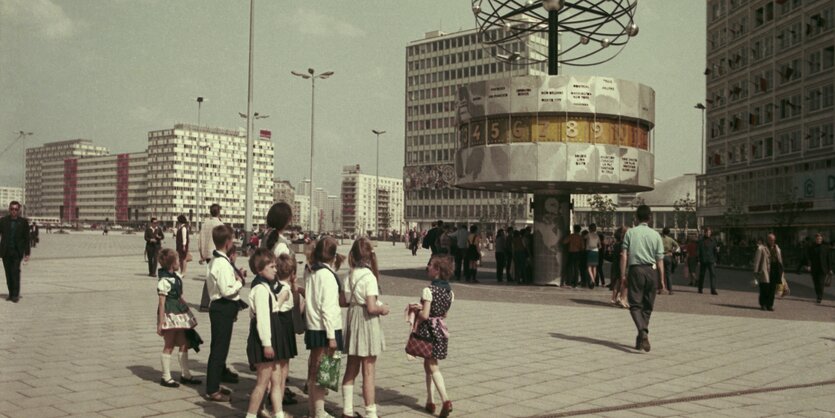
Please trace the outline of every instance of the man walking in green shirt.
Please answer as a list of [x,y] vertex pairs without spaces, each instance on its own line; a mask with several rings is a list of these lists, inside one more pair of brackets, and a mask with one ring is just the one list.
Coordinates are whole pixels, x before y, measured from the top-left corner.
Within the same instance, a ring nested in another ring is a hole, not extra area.
[[620,262],[621,268],[621,284],[628,289],[628,300],[630,307],[630,313],[638,331],[635,348],[649,352],[651,347],[648,337],[648,327],[651,314],[653,309],[659,273],[662,290],[665,289],[664,262],[664,246],[660,235],[648,225],[651,215],[651,210],[647,205],[642,205],[637,208],[636,215],[639,225],[628,230],[624,237],[622,245],[623,249]]

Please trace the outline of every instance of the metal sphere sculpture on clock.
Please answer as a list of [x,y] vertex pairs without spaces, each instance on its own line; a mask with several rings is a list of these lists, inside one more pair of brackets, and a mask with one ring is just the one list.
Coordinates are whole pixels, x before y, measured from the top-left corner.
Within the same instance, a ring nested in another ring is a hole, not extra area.
[[[472,0],[472,9],[483,44],[493,51],[495,57],[515,65],[528,65],[549,62],[549,74],[556,75],[557,63],[575,66],[589,66],[604,63],[616,57],[631,38],[638,34],[639,29],[634,20],[638,0]],[[548,56],[522,56],[512,48],[513,43],[537,32],[547,33],[549,40]],[[562,39],[563,48],[557,48],[557,33]]]

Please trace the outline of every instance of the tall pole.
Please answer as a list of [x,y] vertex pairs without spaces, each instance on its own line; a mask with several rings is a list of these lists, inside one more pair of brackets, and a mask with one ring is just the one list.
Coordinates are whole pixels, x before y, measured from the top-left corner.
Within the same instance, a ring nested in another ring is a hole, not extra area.
[[253,82],[253,65],[254,33],[254,0],[250,0],[249,56],[248,57],[248,87],[247,110],[247,132],[246,141],[247,145],[246,166],[246,191],[245,214],[245,222],[244,227],[246,240],[249,236],[249,232],[252,227],[253,219],[253,192],[254,188],[253,179],[253,160],[254,146],[251,129],[253,92],[252,86]]
[[26,210],[28,205],[25,198],[26,194],[26,142],[25,140],[27,136],[32,136],[34,132],[30,132],[18,131],[18,139],[21,143],[22,153],[22,172],[21,189],[23,197],[23,202],[21,209],[21,215],[27,215]]
[[705,149],[706,145],[705,130],[705,112],[707,110],[703,107],[701,110],[701,169],[701,174],[705,174]]
[[548,75],[558,75],[558,58],[559,54],[558,49],[558,19],[559,9],[552,9],[548,11],[548,20],[549,24],[548,39]]
[[311,77],[311,105],[310,152],[310,156],[309,177],[310,181],[309,192],[309,218],[311,235],[314,230],[313,191],[313,172],[314,150],[314,134],[315,102],[315,81],[316,77]]
[[379,186],[379,143],[380,135],[381,135],[387,132],[385,131],[373,129],[372,131],[376,136],[377,143],[376,156],[376,170],[375,203],[375,225],[376,235],[379,240],[381,229],[379,223],[379,195],[380,191]]
[[197,119],[197,133],[196,140],[197,144],[198,162],[197,175],[198,185],[196,195],[195,210],[194,214],[197,218],[197,230],[199,231],[202,225],[201,221],[200,208],[203,207],[202,201],[203,203],[202,195],[203,197],[202,170],[203,160],[202,143],[200,140],[201,113],[202,103],[205,99],[201,96],[196,99],[198,104]]

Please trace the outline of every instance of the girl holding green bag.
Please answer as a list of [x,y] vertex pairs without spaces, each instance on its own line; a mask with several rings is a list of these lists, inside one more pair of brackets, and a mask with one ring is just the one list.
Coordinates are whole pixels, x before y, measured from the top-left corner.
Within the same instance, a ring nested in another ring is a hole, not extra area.
[[[317,242],[312,255],[312,267],[313,273],[306,284],[305,293],[305,305],[306,319],[305,344],[310,353],[308,366],[309,416],[319,418],[331,417],[324,409],[325,388],[320,387],[318,377],[320,366],[324,356],[333,358],[336,350],[343,351],[341,306],[347,306],[342,290],[342,285],[335,272],[345,257],[336,254],[337,242],[333,237],[324,237]],[[333,375],[332,366],[327,374]],[[335,373],[338,377],[338,366]]]

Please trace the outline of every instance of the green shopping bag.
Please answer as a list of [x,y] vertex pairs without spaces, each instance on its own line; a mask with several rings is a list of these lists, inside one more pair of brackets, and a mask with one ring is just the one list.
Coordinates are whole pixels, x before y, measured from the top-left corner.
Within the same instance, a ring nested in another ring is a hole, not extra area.
[[340,354],[337,351],[333,356],[323,355],[320,362],[317,377],[317,384],[322,387],[336,391],[338,391],[339,385],[341,358]]

